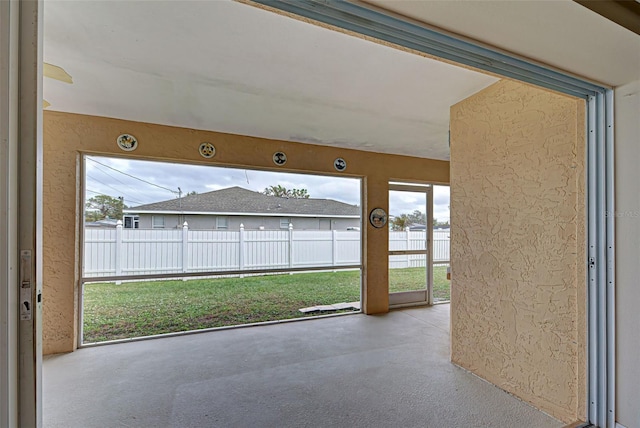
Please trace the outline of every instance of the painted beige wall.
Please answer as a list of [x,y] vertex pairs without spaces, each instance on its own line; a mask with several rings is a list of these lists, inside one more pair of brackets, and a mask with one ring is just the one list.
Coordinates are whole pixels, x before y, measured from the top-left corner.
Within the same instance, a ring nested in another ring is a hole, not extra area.
[[[388,208],[388,183],[390,179],[445,184],[449,182],[449,162],[342,149],[194,130],[96,117],[53,112],[44,112],[44,236],[43,345],[45,354],[73,351],[76,347],[79,268],[78,221],[81,211],[78,170],[81,153],[123,156],[128,155],[118,149],[115,142],[118,135],[129,132],[139,139],[139,147],[128,156],[145,159],[257,168],[297,172],[309,172],[337,175],[332,163],[337,156],[343,157],[349,163],[346,175],[363,177],[363,208],[366,213],[376,207]],[[388,312],[388,232],[387,228],[375,229],[369,225],[363,228],[363,310],[370,314]],[[218,151],[212,161],[204,160],[196,150],[202,141],[212,142]],[[280,149],[288,154],[286,169],[274,167],[272,154]]]
[[452,361],[565,422],[571,422],[583,417],[585,410],[585,280],[584,131],[584,102],[515,82],[502,81],[451,107],[451,171]]
[[616,411],[617,421],[627,428],[640,427],[640,407],[638,399],[638,386],[640,382],[640,309],[640,264],[638,260],[640,245],[640,158],[640,79],[615,89],[615,162],[616,174],[615,181],[616,191],[615,195],[616,207],[615,217],[616,231],[616,361],[617,376],[616,381]]

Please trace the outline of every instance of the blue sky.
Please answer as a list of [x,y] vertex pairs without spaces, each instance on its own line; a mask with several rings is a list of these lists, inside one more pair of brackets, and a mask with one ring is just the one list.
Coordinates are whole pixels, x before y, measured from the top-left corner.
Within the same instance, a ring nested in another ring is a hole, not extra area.
[[[360,180],[340,177],[285,173],[266,171],[158,162],[91,156],[86,159],[86,182],[87,198],[100,194],[105,194],[115,197],[123,196],[126,206],[133,206],[176,198],[180,187],[183,194],[193,191],[200,193],[236,186],[260,192],[270,185],[281,185],[287,188],[306,188],[312,198],[332,199],[351,204],[360,204]],[[411,212],[417,209],[424,211],[424,199],[418,194],[407,192],[392,192],[390,196],[391,216]],[[449,220],[449,189],[445,186],[436,186],[434,190],[434,217],[441,221]]]

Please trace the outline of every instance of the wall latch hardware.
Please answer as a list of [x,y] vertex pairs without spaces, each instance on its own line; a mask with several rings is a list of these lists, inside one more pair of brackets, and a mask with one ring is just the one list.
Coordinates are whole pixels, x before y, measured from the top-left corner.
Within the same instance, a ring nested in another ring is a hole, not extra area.
[[32,273],[32,254],[31,250],[21,250],[20,255],[20,319],[25,321],[32,320],[32,284],[33,280]]

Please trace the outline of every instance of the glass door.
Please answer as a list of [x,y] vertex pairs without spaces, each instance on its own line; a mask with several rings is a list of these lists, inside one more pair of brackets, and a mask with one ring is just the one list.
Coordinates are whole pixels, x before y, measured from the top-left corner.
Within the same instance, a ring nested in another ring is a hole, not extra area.
[[432,293],[432,263],[431,244],[433,236],[433,215],[432,211],[433,199],[431,185],[422,185],[411,183],[400,183],[390,182],[389,187],[389,223],[390,227],[389,236],[389,302],[391,307],[425,304],[431,304],[433,300]]

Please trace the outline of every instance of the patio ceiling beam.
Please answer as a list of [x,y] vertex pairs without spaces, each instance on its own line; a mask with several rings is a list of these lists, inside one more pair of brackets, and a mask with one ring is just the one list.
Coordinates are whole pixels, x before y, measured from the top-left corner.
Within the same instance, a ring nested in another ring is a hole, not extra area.
[[574,0],[575,2],[588,9],[625,28],[639,35],[640,35],[640,3],[633,0]]

